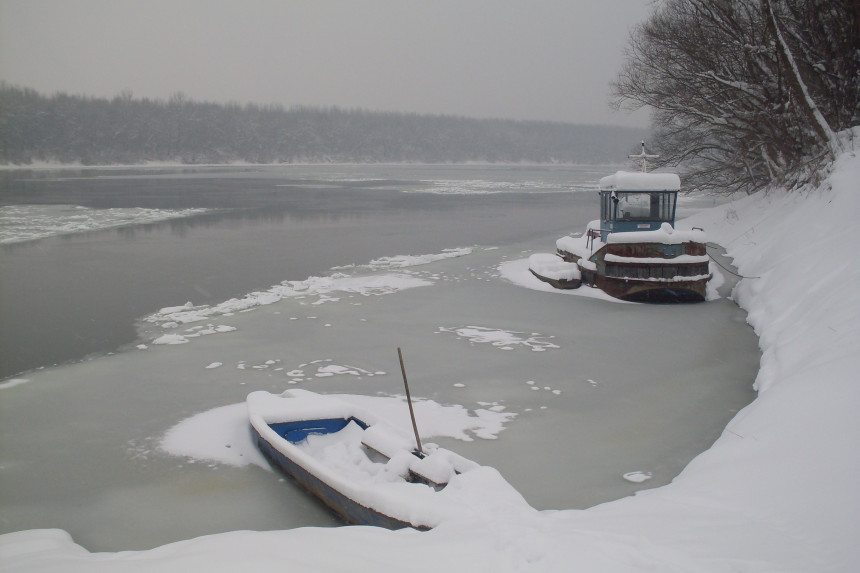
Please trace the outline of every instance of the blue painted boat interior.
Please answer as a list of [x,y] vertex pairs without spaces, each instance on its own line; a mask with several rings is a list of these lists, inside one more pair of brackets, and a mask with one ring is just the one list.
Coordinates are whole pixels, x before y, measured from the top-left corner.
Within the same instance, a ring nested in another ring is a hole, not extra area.
[[362,429],[367,429],[367,424],[357,418],[351,417],[349,419],[339,418],[295,421],[269,424],[269,425],[278,435],[283,437],[292,443],[298,443],[304,441],[308,435],[316,434],[321,435],[339,432],[352,421],[356,422]]

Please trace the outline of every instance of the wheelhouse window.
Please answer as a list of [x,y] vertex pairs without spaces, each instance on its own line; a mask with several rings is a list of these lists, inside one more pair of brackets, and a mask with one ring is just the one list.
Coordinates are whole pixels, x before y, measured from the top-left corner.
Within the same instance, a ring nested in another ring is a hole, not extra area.
[[674,222],[676,194],[675,192],[625,192],[601,191],[601,218],[605,221],[645,221]]

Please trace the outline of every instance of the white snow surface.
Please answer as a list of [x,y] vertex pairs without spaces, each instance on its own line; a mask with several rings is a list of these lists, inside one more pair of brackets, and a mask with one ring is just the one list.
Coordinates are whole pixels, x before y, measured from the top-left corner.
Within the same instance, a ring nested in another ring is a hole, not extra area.
[[663,223],[658,230],[632,232],[620,232],[612,233],[607,236],[607,242],[611,244],[624,243],[648,243],[681,244],[687,242],[696,242],[703,243],[707,242],[707,238],[704,232],[700,230],[691,230],[683,231],[674,229],[669,223]]
[[581,273],[577,264],[566,262],[555,254],[541,253],[537,253],[529,256],[529,269],[542,276],[555,280],[564,280],[571,281],[581,279]]
[[[244,402],[213,408],[182,421],[167,431],[160,441],[159,448],[171,455],[234,466],[256,465],[266,469],[271,467],[253,443],[249,432],[248,405]],[[442,405],[432,400],[412,399],[416,418],[420,420],[421,438],[446,437],[472,442],[473,436],[485,439],[495,439],[515,414],[498,410],[480,409],[470,412],[465,407],[458,405]],[[371,396],[338,394],[339,399],[352,405],[358,410],[371,412],[379,419],[384,420],[408,435],[413,431],[404,396]],[[270,416],[264,415],[268,421],[286,421],[275,419],[284,411],[276,405]]]
[[[482,466],[434,444],[424,443],[423,449],[427,456],[421,459],[411,454],[414,444],[403,427],[393,426],[373,412],[337,397],[296,389],[277,396],[264,391],[251,392],[247,399],[250,422],[259,434],[275,448],[308,472],[361,505],[417,526],[436,527],[439,523],[481,509],[462,502],[462,496],[469,491],[460,484],[473,480],[472,471],[486,474],[479,480],[485,487],[491,482],[501,501],[509,503],[516,499],[523,511],[533,511],[518,492],[511,487],[494,469]],[[307,436],[302,442],[295,444],[282,439],[268,424],[295,420],[342,418],[354,417],[369,425],[367,433],[353,422],[336,434]],[[440,483],[449,483],[441,492],[421,483],[410,483],[403,478],[411,471]],[[373,461],[363,452],[361,442],[368,443],[390,458],[387,462]],[[496,502],[491,495],[485,499],[493,506]],[[365,434],[371,434],[369,442],[365,440]]]
[[[534,276],[529,270],[531,257],[501,263],[498,269],[501,277],[521,287],[562,295],[595,298],[621,304],[637,304],[612,297],[599,289],[585,286],[575,289],[558,289]],[[542,253],[547,256],[556,256],[549,253]]]
[[562,250],[578,256],[584,261],[586,261],[605,244],[600,240],[600,233],[598,232],[595,237],[589,239],[589,231],[600,231],[601,225],[600,220],[594,220],[589,222],[584,233],[579,233],[574,236],[564,236],[557,239],[556,244],[557,250]]
[[312,528],[262,532],[238,531],[177,542],[147,551],[90,554],[61,529],[23,531],[0,536],[0,561],[7,572],[255,571],[259,570],[376,572],[381,571],[483,571],[844,572],[860,570],[860,491],[853,480],[860,474],[860,416],[856,415],[860,397],[860,287],[860,224],[860,160],[852,150],[839,158],[819,188],[791,192],[771,190],[701,212],[678,226],[706,228],[710,240],[725,246],[744,277],[733,293],[759,336],[762,356],[755,401],[738,413],[712,447],[694,459],[671,484],[586,510],[535,511],[504,495],[498,481],[474,471],[458,484],[460,501],[479,510],[445,522],[430,532],[390,531],[370,527]]
[[599,183],[600,190],[607,190],[611,189],[621,191],[676,191],[680,189],[680,177],[674,173],[653,173],[618,171],[616,173],[602,178]]

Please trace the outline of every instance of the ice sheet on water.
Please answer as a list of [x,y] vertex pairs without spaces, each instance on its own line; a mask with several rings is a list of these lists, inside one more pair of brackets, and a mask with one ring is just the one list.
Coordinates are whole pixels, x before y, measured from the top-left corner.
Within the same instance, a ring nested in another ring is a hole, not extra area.
[[25,378],[11,378],[0,383],[0,390],[6,389],[21,385],[29,382],[29,379]]
[[176,210],[166,209],[136,208],[116,208],[96,209],[73,205],[12,205],[0,207],[0,244],[23,242],[59,235],[108,229],[134,224],[150,223],[202,214],[209,210],[200,208]]
[[[225,316],[272,304],[285,298],[308,299],[314,305],[339,301],[340,297],[331,296],[334,292],[346,295],[375,296],[390,294],[407,289],[432,285],[433,281],[407,273],[390,273],[355,276],[341,272],[336,272],[328,276],[319,277],[315,276],[302,281],[285,281],[265,291],[250,293],[240,299],[232,299],[213,306],[195,306],[191,301],[181,306],[167,307],[145,318],[146,322],[157,324],[163,328],[174,328],[179,325],[203,320],[216,316]],[[446,258],[463,256],[473,252],[470,248],[458,249],[449,249],[440,254],[411,257],[396,257],[372,262],[369,266],[373,268],[395,267],[399,268],[425,264]]]
[[179,334],[165,334],[153,340],[151,344],[160,345],[171,345],[184,344],[190,342],[186,337]]
[[556,349],[560,347],[546,339],[554,337],[549,337],[536,333],[528,334],[487,327],[475,326],[464,326],[462,327],[439,327],[437,332],[446,333],[455,333],[458,337],[466,339],[472,344],[489,344],[503,350],[511,350],[518,347],[526,347],[536,352],[540,352],[550,349]]
[[574,185],[553,183],[541,181],[523,181],[514,183],[510,181],[491,181],[479,179],[453,180],[440,180],[426,181],[427,186],[408,191],[412,193],[424,193],[444,195],[480,195],[504,193],[562,193],[588,191],[596,189],[596,185]]
[[641,471],[634,471],[623,474],[623,479],[632,483],[641,483],[648,480],[652,478],[651,472]]
[[341,270],[366,268],[374,271],[409,267],[427,264],[446,259],[459,257],[471,254],[474,251],[472,247],[444,249],[441,253],[435,253],[419,255],[401,255],[377,258],[364,265],[352,265],[335,267],[331,270]]

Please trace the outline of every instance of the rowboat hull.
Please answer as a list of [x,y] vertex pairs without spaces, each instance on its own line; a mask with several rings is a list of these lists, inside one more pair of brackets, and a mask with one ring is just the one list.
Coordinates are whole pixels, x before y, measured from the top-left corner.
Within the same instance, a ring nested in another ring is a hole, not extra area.
[[348,524],[379,526],[390,529],[412,528],[424,531],[436,526],[442,519],[462,512],[463,508],[445,489],[449,481],[480,468],[478,464],[434,444],[426,444],[420,455],[414,454],[415,441],[399,429],[377,417],[374,413],[332,395],[322,395],[295,388],[278,395],[260,391],[249,394],[247,401],[253,441],[271,464],[316,498]]
[[[413,526],[412,524],[387,515],[370,507],[366,507],[336,489],[295,462],[277,448],[252,427],[253,436],[257,446],[271,464],[293,480],[297,484],[320,501],[325,506],[347,524],[376,526],[394,530]],[[430,529],[418,525],[417,529]]]

